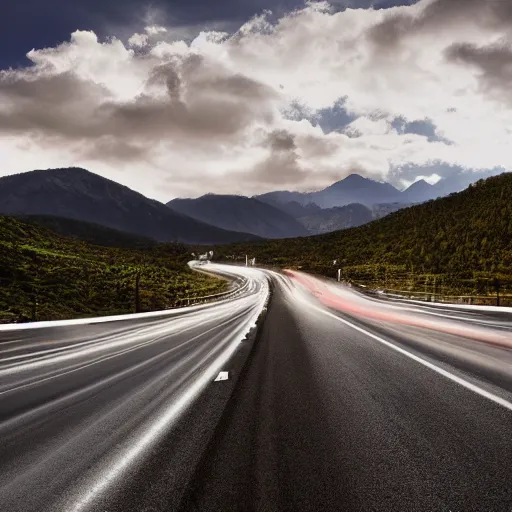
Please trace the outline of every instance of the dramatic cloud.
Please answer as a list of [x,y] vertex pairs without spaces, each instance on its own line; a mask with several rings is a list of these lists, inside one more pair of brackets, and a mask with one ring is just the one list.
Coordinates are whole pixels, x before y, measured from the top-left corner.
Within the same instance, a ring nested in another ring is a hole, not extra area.
[[197,195],[207,192],[256,193],[278,188],[312,190],[354,172],[404,186],[421,177],[431,182],[447,177],[438,168],[458,170],[453,175],[512,167],[512,93],[512,3],[501,0],[421,0],[410,5],[376,9],[339,9],[341,2],[308,2],[303,8],[277,18],[268,11],[254,17],[232,34],[220,31],[202,32],[192,40],[177,40],[173,31],[152,22],[123,40],[112,38],[101,42],[93,32],[76,31],[68,41],[56,47],[29,51],[30,67],[0,71],[0,149],[4,157],[3,174],[36,168],[81,165],[164,201],[178,195]]
[[143,47],[147,45],[149,41],[149,38],[147,34],[143,34],[135,33],[128,40],[128,44],[133,47]]
[[506,40],[497,44],[481,47],[467,43],[458,43],[447,48],[446,53],[448,59],[452,62],[468,66],[472,66],[480,72],[478,78],[480,89],[483,94],[495,95],[495,99],[500,103],[506,103],[512,107],[512,94],[511,90],[512,78],[512,45],[508,44]]

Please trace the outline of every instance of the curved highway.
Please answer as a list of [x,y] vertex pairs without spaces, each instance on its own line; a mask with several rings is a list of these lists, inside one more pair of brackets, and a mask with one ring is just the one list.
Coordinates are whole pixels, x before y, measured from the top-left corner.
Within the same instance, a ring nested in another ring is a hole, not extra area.
[[[490,309],[378,300],[331,282],[296,272],[282,274],[250,268],[209,265],[209,270],[238,276],[243,286],[238,294],[224,301],[163,313],[131,316],[121,320],[56,324],[51,326],[0,330],[0,511],[81,511],[266,510],[491,511],[512,510],[512,312],[506,308]],[[266,305],[269,281],[274,292],[257,334],[251,329]],[[213,382],[220,370],[229,371],[229,380]]]
[[131,315],[125,319],[102,319],[34,324],[27,326],[3,326],[0,334],[0,510],[8,512],[102,510],[103,500],[115,494],[121,484],[131,478],[202,392],[224,368],[255,322],[267,300],[268,284],[265,275],[255,270],[240,268],[236,272],[221,270],[243,281],[236,295],[228,300],[156,314]]

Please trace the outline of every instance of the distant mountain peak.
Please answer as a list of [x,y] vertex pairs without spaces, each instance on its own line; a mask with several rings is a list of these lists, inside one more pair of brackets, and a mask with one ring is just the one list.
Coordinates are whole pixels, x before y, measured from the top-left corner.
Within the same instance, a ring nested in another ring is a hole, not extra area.
[[207,222],[220,228],[232,231],[249,233],[267,238],[284,238],[308,235],[305,227],[292,216],[278,208],[264,201],[237,195],[220,195],[210,194],[194,199],[175,199],[167,203],[168,208],[203,222]]
[[79,167],[71,167],[67,168],[57,168],[39,169],[23,173],[23,175],[31,176],[40,175],[44,177],[49,180],[56,178],[60,178],[65,177],[68,179],[84,178],[99,179],[106,179],[86,169]]
[[323,208],[328,208],[346,205],[352,203],[359,203],[368,206],[380,202],[391,202],[399,200],[400,191],[390,184],[377,181],[355,174],[351,174],[345,178],[324,189],[310,195],[312,200],[317,204]]
[[376,181],[362,176],[356,173],[351,173],[343,179],[339,181],[342,181],[347,182],[352,181],[357,182],[372,181]]
[[433,188],[430,184],[423,179],[421,179],[413,183],[408,187],[404,190],[424,189],[428,189],[429,190]]
[[368,183],[374,181],[357,174],[353,173],[327,187],[326,189],[335,188],[340,186],[344,187],[349,186],[363,186]]
[[245,233],[227,231],[172,211],[160,202],[150,199],[127,187],[82,168],[73,167],[31,171],[0,178],[0,213],[14,215],[41,215],[59,217],[92,223],[122,231],[150,237],[159,241],[177,241],[202,244],[225,243],[243,240],[255,240],[259,237]]
[[435,187],[431,185],[423,179],[420,179],[412,184],[402,192],[402,197],[404,198],[404,202],[414,203],[427,201],[435,198],[440,195]]

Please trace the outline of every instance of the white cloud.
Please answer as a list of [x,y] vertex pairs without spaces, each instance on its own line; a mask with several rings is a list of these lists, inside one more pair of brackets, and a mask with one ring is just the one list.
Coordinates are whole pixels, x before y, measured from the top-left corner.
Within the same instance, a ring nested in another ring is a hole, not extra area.
[[442,177],[437,174],[435,172],[434,174],[427,176],[423,176],[421,175],[416,177],[415,181],[418,181],[423,180],[428,183],[432,185],[434,185],[440,181]]
[[[277,187],[311,189],[355,171],[381,179],[390,178],[400,183],[399,167],[426,166],[436,161],[468,168],[512,167],[512,105],[500,80],[507,78],[508,53],[496,50],[511,43],[512,16],[507,18],[506,3],[489,3],[471,0],[422,0],[414,5],[382,10],[349,9],[336,13],[327,2],[312,2],[273,23],[268,12],[252,18],[231,36],[223,31],[202,31],[192,42],[169,39],[173,31],[151,23],[124,43],[117,39],[99,41],[93,32],[74,31],[68,44],[28,52],[32,68],[0,71],[0,150],[5,157],[2,172],[7,174],[39,167],[82,165],[165,201],[176,195],[196,195],[210,191],[256,193]],[[323,133],[314,123],[318,111],[333,108],[342,97],[345,110],[356,119],[340,132]],[[397,132],[391,124],[398,116],[409,122],[427,120],[436,127],[436,135],[452,142],[429,141],[426,136]],[[268,139],[278,132],[280,142],[269,146]],[[434,183],[436,173],[421,178]]]
[[147,45],[149,40],[148,36],[147,34],[143,34],[135,33],[128,40],[128,44],[133,47],[143,47]]
[[166,31],[168,30],[164,27],[156,25],[145,26],[145,32],[150,35],[156,35],[160,34],[168,32]]

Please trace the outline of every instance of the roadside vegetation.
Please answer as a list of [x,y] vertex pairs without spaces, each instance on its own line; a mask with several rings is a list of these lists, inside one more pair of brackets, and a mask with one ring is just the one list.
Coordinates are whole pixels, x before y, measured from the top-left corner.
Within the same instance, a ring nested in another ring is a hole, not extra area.
[[[118,234],[116,239],[122,242],[123,247],[93,245],[80,239],[63,237],[41,226],[0,215],[0,322],[12,322],[74,318],[128,313],[164,309],[185,303],[187,298],[209,295],[224,291],[226,282],[188,269],[187,263],[191,258],[189,250],[182,244],[144,244],[140,237],[133,240],[135,246],[131,249],[129,235]],[[102,228],[96,239],[115,244],[116,236]],[[80,228],[89,239],[95,239],[95,225],[90,224]],[[76,232],[77,228],[74,223],[71,231]]]
[[106,227],[98,224],[62,217],[46,215],[15,215],[14,217],[22,222],[42,226],[61,236],[75,238],[92,244],[113,247],[128,248],[132,249],[137,248],[145,249],[150,246],[158,244],[154,239]]
[[260,264],[297,268],[335,278],[339,267],[343,280],[375,288],[416,291],[420,293],[439,295],[464,295],[496,297],[496,293],[512,294],[512,173],[507,173],[475,183],[463,192],[398,211],[384,218],[359,227],[318,236],[283,240],[274,240],[217,247],[216,255],[222,259],[244,261],[246,253]]

